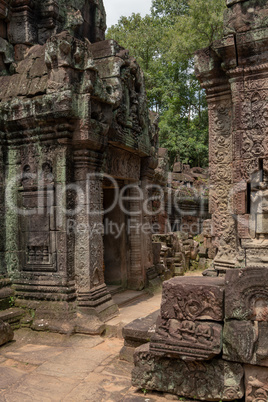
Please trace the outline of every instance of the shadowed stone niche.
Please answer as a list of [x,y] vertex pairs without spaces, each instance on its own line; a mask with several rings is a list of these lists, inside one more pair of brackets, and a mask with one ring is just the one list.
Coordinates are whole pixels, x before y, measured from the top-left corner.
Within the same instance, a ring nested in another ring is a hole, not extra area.
[[[142,224],[150,225],[151,215],[142,213],[141,204],[150,205],[150,194],[146,188],[151,182],[157,162],[156,156],[157,130],[149,118],[143,75],[136,61],[114,41],[105,40],[105,11],[101,0],[53,1],[0,0],[0,235],[0,266],[1,288],[11,286],[16,292],[16,305],[34,310],[34,328],[58,330],[69,333],[77,330],[88,333],[103,332],[102,322],[117,314],[118,310],[107,287],[116,284],[122,288],[142,289],[146,284],[146,271],[153,265],[151,233],[142,231]],[[103,211],[109,203],[109,193],[121,189],[128,186],[124,197],[130,199],[120,219],[124,224],[118,239],[105,230],[105,222],[113,219]],[[123,250],[126,256],[125,262],[113,269],[103,239],[104,234],[108,244]]]

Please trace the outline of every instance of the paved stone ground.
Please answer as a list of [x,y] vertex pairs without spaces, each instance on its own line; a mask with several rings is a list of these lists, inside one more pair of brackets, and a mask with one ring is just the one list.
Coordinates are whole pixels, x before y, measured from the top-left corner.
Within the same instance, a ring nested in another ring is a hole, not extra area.
[[[132,364],[118,359],[119,352],[123,345],[123,340],[116,337],[106,337],[79,335],[70,336],[43,332],[37,332],[25,328],[15,331],[14,341],[0,347],[0,402],[81,402],[85,401],[96,402],[162,402],[170,400],[180,400],[175,396],[153,392],[144,394],[131,386],[131,378]],[[140,301],[135,301],[128,306],[121,308],[119,316],[108,322],[108,334],[120,335],[122,326],[137,318],[145,316],[159,309],[161,300],[161,293]],[[181,398],[185,402],[192,402]]]
[[56,401],[73,402],[77,401],[110,402],[122,401],[127,402],[141,402],[162,401],[179,398],[155,393],[151,393],[144,395],[142,391],[138,392],[135,388],[131,387],[131,376],[132,364],[118,360],[118,355],[123,343],[123,339],[95,337],[80,335],[70,336],[32,331],[28,329],[21,329],[15,332],[15,340],[0,348],[0,401],[17,402],[52,402]]

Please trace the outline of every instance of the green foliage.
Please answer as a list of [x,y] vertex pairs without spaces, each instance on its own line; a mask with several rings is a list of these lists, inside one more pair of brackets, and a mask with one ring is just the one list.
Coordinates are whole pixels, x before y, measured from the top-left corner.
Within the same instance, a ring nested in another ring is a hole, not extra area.
[[152,0],[152,2],[151,13],[153,17],[159,18],[162,20],[163,18],[167,19],[167,23],[169,20],[169,24],[173,24],[178,16],[187,13],[189,8],[188,4],[188,0]]
[[107,38],[112,38],[129,50],[130,54],[136,58],[144,72],[147,92],[150,107],[160,114],[160,146],[166,147],[170,150],[171,165],[179,153],[183,162],[196,166],[207,166],[208,160],[208,127],[207,108],[204,92],[194,75],[193,56],[195,51],[203,47],[209,46],[214,40],[222,36],[223,22],[223,13],[225,6],[225,0],[152,0],[151,14],[143,18],[138,14],[134,14],[130,17],[121,17],[117,25],[111,27],[108,31]]
[[191,58],[194,52],[199,49],[205,47],[210,46],[214,40],[221,38],[223,34],[223,15],[225,7],[225,0],[189,0],[188,5],[189,5],[188,12],[177,17],[174,28],[168,33],[171,40],[170,53],[178,60],[186,57]]
[[15,297],[11,296],[10,295],[9,302],[9,306],[12,307],[14,306],[15,302]]
[[107,37],[115,40],[130,51],[130,54],[135,57],[143,69],[147,71],[151,69],[155,58],[158,54],[157,42],[161,39],[159,28],[152,17],[147,15],[143,18],[138,14],[133,13],[130,17],[122,17],[119,19],[118,24],[111,27],[108,31]]

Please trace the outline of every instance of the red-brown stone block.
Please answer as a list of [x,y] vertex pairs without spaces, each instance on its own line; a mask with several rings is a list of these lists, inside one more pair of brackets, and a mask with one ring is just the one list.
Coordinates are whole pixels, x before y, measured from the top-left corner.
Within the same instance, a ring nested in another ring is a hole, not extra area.
[[221,353],[222,345],[222,324],[203,321],[179,321],[175,319],[166,320],[159,317],[157,323],[155,336],[152,337],[150,345],[150,352],[157,355],[175,358],[180,358],[184,360],[208,360]]
[[268,369],[261,367],[254,366],[250,365],[245,365],[245,391],[246,395],[245,400],[247,402],[267,402],[268,398]]
[[14,334],[14,333],[11,327],[8,323],[1,321],[0,322],[0,346],[3,345],[8,342],[13,340]]
[[223,306],[224,284],[224,279],[220,278],[188,277],[177,277],[165,282],[164,281],[161,309],[161,317],[165,319],[190,320],[190,321],[199,320],[223,321]]

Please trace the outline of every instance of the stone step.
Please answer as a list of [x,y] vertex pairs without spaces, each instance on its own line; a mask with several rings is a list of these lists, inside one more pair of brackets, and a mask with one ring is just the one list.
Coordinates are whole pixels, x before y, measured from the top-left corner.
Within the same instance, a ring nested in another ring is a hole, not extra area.
[[146,317],[160,308],[161,300],[161,294],[159,293],[152,295],[146,294],[146,292],[136,292],[143,294],[143,299],[134,300],[129,304],[120,308],[119,311],[120,312],[118,316],[106,322],[106,332],[107,336],[115,336],[123,339],[122,331],[123,327],[137,319],[142,319],[140,318]]
[[107,288],[109,292],[112,296],[118,293],[120,293],[124,291],[123,287],[120,285],[108,285]]
[[23,317],[25,314],[24,310],[23,310],[19,308],[9,308],[0,312],[0,322],[1,320],[10,324],[13,329],[16,329],[20,327],[20,321]]
[[133,361],[133,355],[136,347],[138,347],[150,341],[152,336],[155,332],[156,325],[156,321],[160,313],[160,310],[158,310],[145,317],[137,319],[124,326],[122,330],[122,334],[124,339],[124,345],[120,352],[120,359],[125,360],[132,363]]
[[118,293],[116,293],[113,297],[114,302],[118,305],[119,308],[132,304],[132,303],[142,299],[148,298],[149,297],[147,292],[145,291],[141,291],[128,290]]

